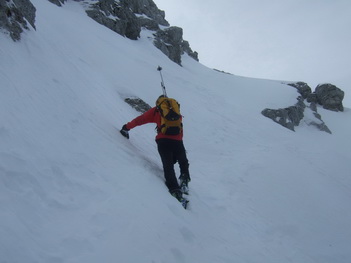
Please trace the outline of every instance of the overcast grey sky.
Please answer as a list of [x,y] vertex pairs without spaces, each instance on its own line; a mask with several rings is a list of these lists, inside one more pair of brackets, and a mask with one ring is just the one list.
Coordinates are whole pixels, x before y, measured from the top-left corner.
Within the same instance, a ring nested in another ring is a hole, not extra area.
[[158,7],[166,12],[166,18],[172,26],[178,26],[183,28],[183,38],[189,41],[191,48],[199,53],[200,62],[209,67],[226,71],[236,75],[277,80],[298,81],[306,81],[311,87],[313,91],[319,83],[332,83],[345,91],[344,106],[351,108],[351,11],[351,0],[210,0],[153,0]]

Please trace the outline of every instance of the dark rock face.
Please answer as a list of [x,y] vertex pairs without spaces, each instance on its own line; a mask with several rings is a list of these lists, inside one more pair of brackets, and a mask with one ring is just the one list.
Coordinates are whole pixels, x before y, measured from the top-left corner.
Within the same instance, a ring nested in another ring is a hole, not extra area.
[[152,20],[146,17],[138,17],[139,23],[142,28],[145,28],[152,31],[156,31],[159,30],[159,24],[154,20]]
[[299,101],[293,106],[287,108],[281,109],[266,109],[261,112],[264,116],[269,118],[283,126],[293,131],[294,131],[294,127],[299,125],[301,120],[304,118],[304,110],[306,106],[305,105],[302,98],[300,97]]
[[177,63],[177,64],[181,64],[181,53],[182,55],[181,45],[183,32],[181,28],[177,27],[171,27],[164,30],[160,30],[155,34],[155,38],[154,45],[158,48],[173,61]]
[[187,53],[191,57],[197,61],[198,61],[198,56],[197,52],[192,51],[188,42],[183,40],[183,32],[182,28],[177,27],[173,26],[162,30],[158,30],[155,35],[154,45],[158,48],[173,61],[181,66],[181,54]]
[[198,53],[197,52],[192,50],[190,47],[190,45],[188,41],[184,40],[183,41],[181,44],[181,46],[184,52],[186,53],[191,57],[197,61],[199,61],[198,57]]
[[50,2],[58,6],[62,6],[62,3],[63,5],[66,0],[49,0]]
[[151,0],[130,0],[126,1],[133,12],[137,14],[143,15],[143,14],[147,16],[148,18],[149,19],[154,21],[158,24],[164,26],[169,26],[169,24],[165,19],[165,12],[161,10],[159,10],[155,3]]
[[[327,126],[322,119],[320,114],[317,111],[316,101],[310,101],[310,98],[315,97],[317,101],[317,95],[311,93],[311,89],[306,83],[302,82],[295,83],[289,83],[288,85],[296,88],[301,96],[297,97],[298,102],[293,106],[281,109],[265,109],[261,112],[264,116],[269,118],[283,126],[295,132],[295,127],[299,126],[302,121],[309,126],[313,126],[320,130],[331,134],[330,130]],[[311,104],[309,105],[305,105],[305,100]]]
[[102,0],[92,5],[86,12],[90,17],[99,23],[109,28],[119,34],[127,37],[134,40],[139,39],[140,35],[141,28],[139,24],[138,19],[129,7],[124,1],[119,2],[114,0]]
[[0,0],[0,28],[2,28],[10,34],[11,38],[15,41],[20,40],[23,29],[29,30],[27,20],[35,30],[35,14],[36,10],[32,3],[28,0],[12,0],[14,1],[6,0]]
[[307,83],[302,82],[299,82],[295,83],[291,83],[287,84],[289,85],[296,88],[303,98],[306,99],[312,92],[311,88],[307,85]]
[[151,106],[141,99],[137,97],[127,97],[129,98],[125,98],[124,101],[137,111],[141,113],[143,113],[151,109]]
[[[165,20],[165,12],[159,9],[152,0],[100,0],[90,5],[86,11],[89,17],[119,34],[133,40],[137,40],[140,36],[140,31],[144,28],[155,32],[154,45],[158,48],[174,62],[181,65],[181,57],[185,52],[191,57],[198,61],[198,53],[192,51],[188,42],[183,39],[183,32],[181,28],[177,27],[169,27],[169,23]],[[0,0],[0,27],[6,30],[14,41],[20,40],[20,36],[24,29],[28,29],[27,20],[35,29],[35,15],[36,9],[29,0]],[[48,0],[52,3],[58,6],[62,6],[66,0]],[[160,26],[168,27],[162,30]]]
[[323,106],[323,108],[334,111],[344,111],[344,107],[343,106],[342,101],[344,97],[344,91],[331,84],[323,84],[317,86],[315,92],[315,96],[317,100],[318,103]]
[[324,122],[322,119],[321,115],[317,112],[317,107],[315,103],[311,103],[309,107],[313,114],[316,119],[317,120],[311,120],[306,124],[311,125],[316,127],[321,131],[322,131],[326,132],[330,134],[332,133],[328,127]]
[[123,0],[119,1],[113,0],[101,0],[93,5],[86,11],[89,16],[101,24],[102,24],[119,34],[136,41],[140,36],[141,28],[144,27],[150,30],[159,30],[159,25],[168,26],[170,25],[165,19],[165,13],[157,8],[156,4],[151,0]]
[[[173,61],[181,66],[181,55],[186,53],[193,58],[198,61],[198,53],[192,51],[188,42],[183,39],[183,32],[181,28],[177,27],[168,27],[169,23],[165,19],[165,12],[158,9],[155,3],[151,0],[123,0],[119,1],[113,0],[100,0],[96,3],[91,5],[89,9],[86,11],[88,15],[99,23],[109,28],[119,34],[133,40],[137,40],[140,36],[140,34],[142,27],[155,32],[154,45],[159,49]],[[160,25],[168,28],[164,29],[160,29]]]

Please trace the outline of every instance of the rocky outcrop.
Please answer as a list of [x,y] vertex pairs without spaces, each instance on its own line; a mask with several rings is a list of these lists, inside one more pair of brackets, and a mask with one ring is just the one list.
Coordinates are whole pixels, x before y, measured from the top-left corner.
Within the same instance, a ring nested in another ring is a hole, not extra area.
[[193,52],[190,47],[188,42],[183,40],[183,32],[182,28],[177,27],[173,26],[162,30],[158,30],[155,35],[154,45],[158,48],[173,61],[180,65],[181,65],[181,55],[186,53],[193,58],[198,61],[198,56],[197,52]]
[[303,118],[304,116],[304,110],[306,106],[304,105],[302,97],[299,97],[298,101],[294,106],[286,107],[288,108],[276,109],[265,109],[261,112],[264,116],[269,118],[283,126],[293,131],[295,131],[294,127],[298,126]]
[[15,41],[20,40],[23,30],[29,30],[27,22],[35,29],[35,15],[36,9],[33,5],[29,0],[0,0],[0,28],[2,28],[9,33],[11,38]]
[[313,93],[310,87],[306,83],[302,82],[298,82],[296,83],[289,83],[288,85],[295,87],[297,89],[304,99],[311,103],[317,103],[323,106],[323,108],[334,111],[343,111],[344,109],[342,102],[344,97],[344,92],[340,89],[330,83],[318,85]]
[[[151,0],[99,0],[99,1],[91,5],[86,11],[88,15],[99,23],[109,28],[119,34],[133,40],[137,40],[140,36],[140,33],[143,28],[154,31],[154,45],[158,48],[173,61],[181,66],[181,55],[186,53],[193,58],[198,61],[198,53],[192,51],[188,42],[183,39],[183,32],[181,28],[177,27],[169,27],[169,23],[165,19],[165,12],[158,9],[155,3]],[[160,29],[162,28],[159,26],[166,27],[165,29]]]
[[169,24],[165,19],[165,13],[157,8],[156,4],[151,0],[123,0],[119,1],[113,0],[100,0],[96,3],[91,5],[89,9],[86,11],[89,16],[101,24],[104,25],[117,33],[130,39],[135,40],[140,37],[141,28],[143,27],[147,29],[155,31],[160,29],[159,25],[165,26],[169,26]]
[[335,111],[344,111],[344,108],[342,103],[344,96],[344,91],[331,84],[321,84],[316,87],[315,92],[308,97],[308,101],[311,102],[317,103],[323,106],[324,109]]
[[192,50],[190,47],[190,45],[188,41],[184,40],[183,40],[181,44],[182,50],[182,52],[186,53],[191,57],[197,61],[199,61],[198,57],[198,53],[197,52]]
[[[269,118],[283,126],[295,132],[295,127],[299,126],[302,121],[309,126],[315,126],[318,130],[332,134],[327,125],[323,122],[321,115],[317,111],[317,106],[315,101],[309,101],[310,98],[314,96],[310,87],[306,83],[302,82],[298,82],[296,83],[289,83],[288,85],[296,88],[301,96],[297,97],[298,102],[293,106],[281,109],[265,109],[261,112],[264,116]],[[308,101],[310,103],[308,106]]]
[[[306,124],[310,126],[314,126],[321,131],[323,131],[331,134],[332,132],[324,122],[322,119],[321,115],[317,112],[317,107],[315,103],[310,103],[309,109],[312,114],[312,118],[307,118],[306,116]],[[308,115],[307,113],[306,115]]]
[[96,3],[91,5],[89,9],[85,11],[92,19],[121,35],[129,38],[135,40],[139,38],[141,29],[137,17],[125,1],[105,0],[101,0]]
[[151,20],[160,25],[165,26],[169,26],[169,24],[167,20],[166,22],[165,16],[165,12],[161,10],[159,10],[155,3],[151,0],[129,0],[123,2],[128,3],[128,5],[135,14],[144,15],[147,17],[139,17],[139,20],[144,20],[144,18]]
[[297,82],[295,83],[288,83],[287,85],[294,87],[295,87],[304,99],[307,99],[308,97],[312,92],[311,88],[309,87],[307,83],[303,82]]
[[128,97],[124,99],[124,101],[137,111],[141,113],[143,113],[152,108],[151,107],[151,106],[141,99],[137,97]]
[[50,2],[60,7],[61,6],[63,5],[66,0],[49,0]]

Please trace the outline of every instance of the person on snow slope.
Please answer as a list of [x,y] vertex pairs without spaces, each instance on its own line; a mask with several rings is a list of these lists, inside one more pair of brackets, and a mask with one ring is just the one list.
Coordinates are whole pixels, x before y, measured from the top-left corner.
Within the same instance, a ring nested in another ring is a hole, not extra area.
[[[190,182],[189,165],[183,141],[183,132],[182,123],[179,133],[172,135],[166,134],[161,131],[161,118],[162,120],[160,104],[167,96],[161,95],[156,102],[156,106],[150,109],[141,115],[124,125],[120,131],[122,135],[129,139],[129,130],[148,123],[156,123],[157,127],[157,133],[156,140],[158,151],[162,161],[166,186],[168,187],[170,193],[181,202],[183,192],[187,194],[188,182]],[[179,185],[174,168],[174,164],[178,161],[180,169],[180,177],[179,177],[181,184]],[[182,118],[180,114],[180,120]]]

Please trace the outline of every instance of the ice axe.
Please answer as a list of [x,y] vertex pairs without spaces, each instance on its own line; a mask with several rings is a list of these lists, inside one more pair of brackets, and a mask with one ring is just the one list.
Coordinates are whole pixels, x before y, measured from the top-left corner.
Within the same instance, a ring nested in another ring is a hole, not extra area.
[[166,98],[167,96],[166,87],[165,87],[162,74],[161,70],[162,72],[162,67],[158,66],[157,70],[160,72],[161,81],[161,85],[163,92],[163,94]]

